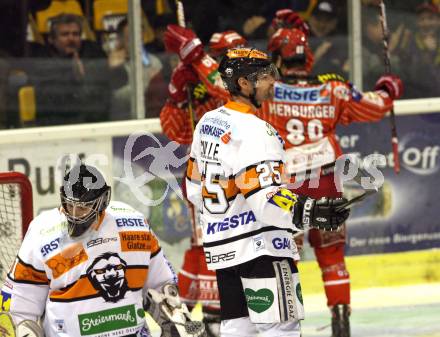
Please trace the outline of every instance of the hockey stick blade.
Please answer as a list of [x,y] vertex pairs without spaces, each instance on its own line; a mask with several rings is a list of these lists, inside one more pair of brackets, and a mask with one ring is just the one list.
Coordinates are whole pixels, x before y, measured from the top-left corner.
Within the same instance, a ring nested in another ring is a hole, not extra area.
[[360,202],[366,198],[367,197],[377,192],[376,188],[371,190],[367,190],[363,193],[349,200],[344,204],[337,207],[336,208],[335,210],[338,212],[346,210],[350,208],[355,204]]

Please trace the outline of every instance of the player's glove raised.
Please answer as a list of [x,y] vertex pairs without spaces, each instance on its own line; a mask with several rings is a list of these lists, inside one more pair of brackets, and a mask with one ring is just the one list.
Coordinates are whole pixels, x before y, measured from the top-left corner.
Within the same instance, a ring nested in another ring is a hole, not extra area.
[[172,74],[170,82],[168,88],[169,96],[172,98],[174,102],[179,103],[184,103],[187,99],[187,94],[186,89],[188,85],[192,84],[196,84],[200,82],[199,78],[191,66],[185,65],[180,63],[174,70]]
[[403,92],[403,84],[399,76],[398,76],[394,74],[388,74],[380,77],[377,81],[374,88],[376,90],[381,90],[386,91],[393,100],[398,99],[402,96]]
[[166,30],[164,34],[164,42],[166,50],[172,52],[177,53],[182,62],[186,64],[190,64],[198,60],[202,57],[204,53],[202,44],[200,40],[196,35],[191,29],[184,28],[177,25],[168,25]]
[[310,29],[307,23],[301,19],[301,18],[297,13],[290,9],[281,9],[276,12],[275,17],[272,21],[271,26],[276,30],[280,28],[296,28],[302,31],[308,36],[310,32]]
[[345,209],[344,206],[347,202],[347,199],[343,198],[330,198],[324,197],[317,200],[303,196],[300,196],[294,207],[294,213],[293,222],[296,227],[301,229],[314,228],[327,231],[333,231],[338,230],[341,225],[345,222],[349,215],[350,211],[349,209]]

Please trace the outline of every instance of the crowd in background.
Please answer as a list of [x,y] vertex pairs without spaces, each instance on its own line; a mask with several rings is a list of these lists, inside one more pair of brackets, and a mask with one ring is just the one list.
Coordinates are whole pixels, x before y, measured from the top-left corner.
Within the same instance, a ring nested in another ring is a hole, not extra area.
[[[27,126],[57,125],[129,119],[135,118],[131,111],[130,65],[128,24],[126,16],[127,0],[28,0],[24,1],[4,0],[0,3],[0,19],[2,30],[0,41],[0,129]],[[243,0],[238,2],[227,0],[206,1],[184,0],[186,21],[206,46],[213,33],[232,29],[243,35],[254,46],[266,49],[268,37],[271,33],[270,23],[277,9],[290,8],[300,13],[310,26],[310,43],[315,56],[314,73],[337,73],[349,79],[348,45],[347,0],[315,0],[303,1],[287,0],[267,1]],[[407,0],[403,1],[386,0],[387,12],[391,34],[390,43],[392,70],[400,76],[405,84],[404,98],[440,97],[440,24],[439,1]],[[167,97],[167,86],[172,70],[179,62],[176,55],[165,52],[162,37],[167,25],[177,22],[175,2],[170,0],[142,0],[143,47],[142,64],[146,118],[157,118]],[[363,66],[363,90],[372,89],[374,82],[384,71],[382,32],[379,16],[378,0],[362,0]]]

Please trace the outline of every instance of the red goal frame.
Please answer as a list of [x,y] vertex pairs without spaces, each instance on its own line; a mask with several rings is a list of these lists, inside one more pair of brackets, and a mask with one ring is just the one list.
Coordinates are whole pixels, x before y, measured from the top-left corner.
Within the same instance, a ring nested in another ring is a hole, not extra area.
[[22,217],[22,234],[23,238],[26,233],[28,227],[33,218],[33,201],[32,186],[30,181],[27,176],[21,173],[17,172],[4,172],[0,174],[0,184],[18,184],[20,187],[20,198]]

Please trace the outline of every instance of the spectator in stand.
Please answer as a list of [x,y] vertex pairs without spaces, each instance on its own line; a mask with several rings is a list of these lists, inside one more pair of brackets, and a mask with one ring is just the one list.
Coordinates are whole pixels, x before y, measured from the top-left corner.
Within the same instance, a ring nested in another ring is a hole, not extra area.
[[45,9],[50,5],[51,0],[29,0],[25,1],[9,0],[2,0],[0,3],[0,20],[2,36],[0,40],[0,53],[6,55],[14,57],[21,57],[25,56],[28,45],[26,44],[26,40],[28,25],[28,15],[37,11]]
[[[383,73],[385,68],[384,62],[383,45],[383,32],[380,20],[379,8],[376,6],[363,6],[362,10],[363,36],[362,64],[363,68],[363,88],[373,88],[377,80]],[[400,75],[400,59],[394,51],[396,44],[394,41],[393,35],[391,35],[389,46],[391,59],[392,71]],[[407,82],[405,81],[405,93],[406,95]]]
[[159,15],[146,11],[147,16],[153,30],[154,34],[154,40],[145,45],[145,49],[150,53],[154,54],[159,58],[162,63],[162,73],[165,79],[165,82],[168,83],[171,78],[171,74],[173,70],[177,65],[179,61],[177,56],[173,54],[167,53],[166,54],[163,40],[167,25],[172,24],[176,24],[177,20],[176,13],[164,13]]
[[[131,116],[131,98],[132,92],[130,82],[131,70],[129,62],[130,58],[129,51],[129,31],[127,19],[123,19],[117,26],[117,44],[115,49],[109,53],[108,61],[111,71],[112,99],[111,97],[110,120],[121,120],[135,118],[135,116]],[[167,97],[167,84],[162,75],[162,64],[158,57],[143,49],[142,54],[142,61],[143,65],[142,70],[145,100],[146,118],[158,117],[161,109]]]
[[315,57],[314,74],[335,73],[348,77],[348,55],[347,32],[344,21],[341,18],[345,16],[343,10],[346,6],[336,6],[335,2],[331,1],[319,1],[311,14],[309,21],[311,35],[309,39],[311,48]]
[[[11,109],[11,106],[15,104],[17,95],[16,91],[12,89],[10,84],[11,78],[16,72],[17,67],[15,58],[20,58],[26,55],[31,46],[26,43],[26,39],[29,13],[34,13],[38,10],[44,9],[50,5],[51,0],[30,0],[26,1],[8,0],[2,0],[0,3],[0,22],[1,28],[0,51],[0,129],[7,128],[17,125],[17,113],[15,109]],[[15,78],[13,78],[11,83],[15,83]]]
[[411,32],[410,38],[402,43],[399,47],[399,54],[405,67],[402,67],[402,76],[406,83],[406,98],[416,98],[440,96],[440,17],[439,8],[435,5],[429,2],[425,2],[416,7],[416,28],[414,32]]
[[223,2],[223,10],[222,17],[220,21],[221,25],[217,31],[222,31],[232,29],[243,35],[243,37],[249,40],[259,40],[261,41],[252,41],[252,45],[255,47],[259,47],[259,42],[264,46],[269,35],[273,33],[273,32],[269,30],[272,17],[277,10],[289,7],[291,2],[287,0],[270,1],[260,2],[257,7],[254,0],[242,0],[229,5]]
[[105,54],[100,46],[94,42],[81,40],[82,29],[81,18],[71,14],[61,14],[53,18],[48,38],[47,48],[38,51],[34,54],[35,58],[28,70],[31,83],[36,87],[37,125],[55,125],[88,122],[95,122],[108,120],[108,114],[110,94],[109,85],[109,71]]

